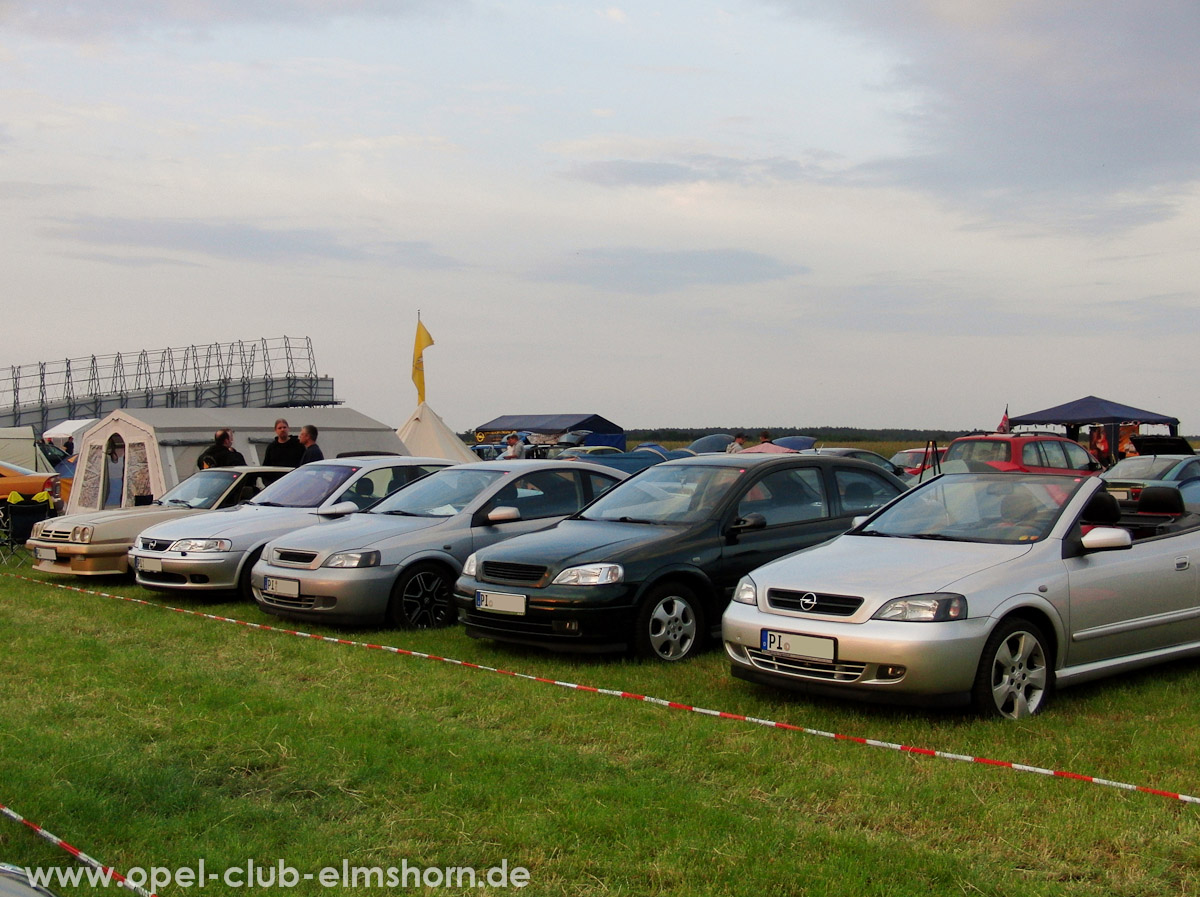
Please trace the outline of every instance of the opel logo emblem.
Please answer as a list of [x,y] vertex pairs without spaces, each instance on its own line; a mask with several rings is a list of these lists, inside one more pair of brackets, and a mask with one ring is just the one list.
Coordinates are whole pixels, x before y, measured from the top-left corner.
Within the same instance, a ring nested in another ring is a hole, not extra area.
[[800,606],[803,611],[812,611],[816,606],[818,601],[817,596],[813,593],[810,592],[803,595],[800,600]]

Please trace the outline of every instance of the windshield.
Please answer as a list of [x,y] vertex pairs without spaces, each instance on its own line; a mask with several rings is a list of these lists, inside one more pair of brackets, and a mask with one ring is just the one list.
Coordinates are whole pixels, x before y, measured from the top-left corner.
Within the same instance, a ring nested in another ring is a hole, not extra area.
[[205,509],[211,508],[216,502],[241,475],[236,472],[214,468],[197,473],[180,483],[163,495],[160,504],[184,506]]
[[340,486],[361,468],[342,464],[333,465],[309,463],[285,475],[262,491],[250,504],[280,507],[317,507],[338,490]]
[[1125,478],[1153,480],[1162,478],[1179,463],[1179,459],[1150,456],[1137,456],[1123,459],[1103,474],[1102,478],[1106,480]]
[[486,488],[505,475],[505,471],[453,468],[444,468],[400,490],[370,509],[369,513],[430,517],[448,517],[459,513]]
[[990,474],[948,474],[910,492],[855,534],[977,542],[1024,543],[1045,539],[1063,508],[1086,479],[1069,476],[1022,476],[1009,473]]
[[649,468],[637,476],[618,485],[590,505],[579,517],[591,520],[621,520],[659,524],[691,523],[708,518],[743,472],[742,468],[692,464],[688,465],[660,465]]

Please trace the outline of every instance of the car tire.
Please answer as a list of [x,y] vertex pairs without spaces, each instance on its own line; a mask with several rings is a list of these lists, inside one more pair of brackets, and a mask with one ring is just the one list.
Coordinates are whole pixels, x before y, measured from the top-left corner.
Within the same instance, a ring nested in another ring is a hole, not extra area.
[[1038,625],[1024,618],[1010,618],[1001,622],[988,638],[982,653],[972,692],[972,702],[976,711],[983,716],[1023,719],[1041,712],[1052,699],[1055,680],[1050,642]]
[[436,564],[424,563],[413,565],[402,572],[393,587],[387,610],[387,622],[396,628],[415,629],[439,628],[447,626],[454,622],[456,615],[451,596],[452,576],[446,568]]
[[261,557],[264,546],[261,546],[249,553],[239,573],[237,591],[240,598],[253,604],[256,600],[253,592],[251,582],[251,572],[253,567]]
[[683,583],[671,582],[654,587],[649,592],[638,613],[633,643],[636,652],[642,657],[669,662],[677,662],[691,657],[703,647],[706,632],[704,611],[694,591]]

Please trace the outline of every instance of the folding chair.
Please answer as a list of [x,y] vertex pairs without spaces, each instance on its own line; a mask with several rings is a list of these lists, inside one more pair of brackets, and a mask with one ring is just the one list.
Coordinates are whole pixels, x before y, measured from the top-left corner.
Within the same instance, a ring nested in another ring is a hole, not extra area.
[[6,502],[0,502],[0,531],[0,544],[0,563],[24,563],[28,556],[24,547],[25,543],[31,536],[34,525],[50,516],[51,505],[48,496],[45,500],[29,500],[13,501],[11,497]]
[[6,504],[0,501],[0,564],[7,565],[11,563],[20,563],[24,560],[18,554],[20,546],[14,541],[10,515]]

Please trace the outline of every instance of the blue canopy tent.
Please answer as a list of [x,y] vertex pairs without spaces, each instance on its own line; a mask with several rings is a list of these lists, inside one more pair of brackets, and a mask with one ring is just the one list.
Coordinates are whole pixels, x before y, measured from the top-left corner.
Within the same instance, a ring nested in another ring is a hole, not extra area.
[[476,428],[475,437],[477,442],[498,442],[510,432],[524,432],[548,436],[560,435],[573,431],[590,431],[584,441],[584,445],[605,445],[617,447],[623,451],[626,447],[626,438],[623,428],[596,414],[513,414],[498,417]]
[[1158,413],[1135,408],[1092,396],[1089,396],[1041,411],[1010,418],[1010,426],[1060,425],[1065,427],[1069,438],[1078,441],[1083,426],[1100,425],[1105,427],[1108,445],[1114,447],[1120,444],[1120,425],[1125,424],[1154,424],[1167,426],[1172,437],[1178,435],[1179,419]]

